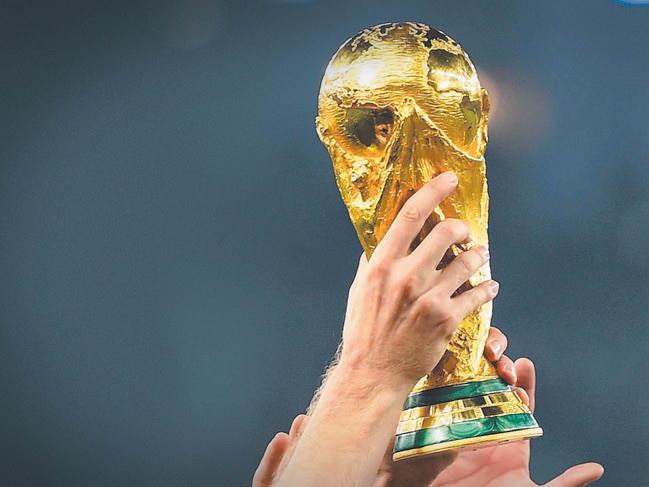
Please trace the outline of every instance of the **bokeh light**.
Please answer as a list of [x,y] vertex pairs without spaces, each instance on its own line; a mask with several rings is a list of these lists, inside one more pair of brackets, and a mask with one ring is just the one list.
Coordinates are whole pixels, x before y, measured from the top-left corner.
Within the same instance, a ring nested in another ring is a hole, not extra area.
[[554,119],[553,102],[547,89],[541,82],[522,69],[487,67],[478,66],[478,71],[481,83],[488,93],[490,102],[489,125],[489,143],[492,148],[511,158],[515,158],[536,150],[548,140],[554,128]]

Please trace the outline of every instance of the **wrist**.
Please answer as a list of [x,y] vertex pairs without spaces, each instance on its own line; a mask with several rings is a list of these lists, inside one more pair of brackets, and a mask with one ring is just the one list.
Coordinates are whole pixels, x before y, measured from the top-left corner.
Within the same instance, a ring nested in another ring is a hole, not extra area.
[[340,369],[340,373],[346,376],[347,380],[354,381],[360,385],[366,384],[371,389],[375,389],[402,396],[404,400],[415,385],[425,373],[419,373],[408,361],[386,360],[385,357],[373,358],[366,354],[362,355],[345,353],[343,349],[335,369]]
[[372,403],[380,400],[386,406],[397,405],[400,409],[413,386],[410,381],[401,377],[393,370],[375,367],[363,360],[355,361],[343,355],[332,371],[328,381],[333,388],[340,389],[340,393],[351,400]]
[[[352,361],[341,355],[339,362],[329,370],[318,397],[309,413],[309,420],[285,469],[278,481],[277,486],[347,485],[349,478],[360,479],[357,485],[369,485],[374,482],[378,470],[387,448],[395,434],[405,399],[410,390],[410,384],[392,380],[385,380],[385,374],[380,370],[368,366],[366,360]],[[316,457],[312,452],[320,452]]]
[[309,419],[284,470],[277,481],[277,487],[294,486],[349,485],[349,479],[357,479],[353,485],[372,485],[387,448],[395,434],[405,397],[401,391],[386,387],[374,375],[350,368],[344,363],[339,362],[328,374],[318,400],[309,414]]

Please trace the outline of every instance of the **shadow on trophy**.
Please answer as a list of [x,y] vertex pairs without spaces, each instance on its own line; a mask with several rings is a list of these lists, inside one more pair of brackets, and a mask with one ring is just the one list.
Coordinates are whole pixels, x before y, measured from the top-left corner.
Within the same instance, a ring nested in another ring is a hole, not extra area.
[[[337,184],[363,248],[369,258],[406,200],[426,182],[443,171],[454,171],[459,177],[458,188],[431,215],[413,245],[413,249],[436,224],[446,218],[457,218],[468,222],[473,240],[469,245],[452,245],[442,261],[442,267],[472,245],[488,245],[488,195],[484,154],[486,150],[489,103],[486,91],[482,89],[474,66],[459,44],[443,33],[423,24],[406,22],[382,24],[362,31],[344,43],[329,62],[322,81],[318,102],[317,133],[331,156]],[[489,302],[465,318],[454,335],[442,359],[429,374],[419,380],[405,402],[397,429],[393,458],[397,460],[438,452],[463,448],[476,448],[496,443],[541,436],[542,431],[527,407],[513,390],[499,378],[495,367],[483,355],[491,319],[492,306]],[[456,292],[461,292],[490,278],[490,264],[486,264]]]

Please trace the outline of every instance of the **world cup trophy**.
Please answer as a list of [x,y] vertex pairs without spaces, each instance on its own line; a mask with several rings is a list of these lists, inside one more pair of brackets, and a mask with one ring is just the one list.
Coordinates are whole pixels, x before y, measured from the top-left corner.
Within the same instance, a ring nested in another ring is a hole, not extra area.
[[[456,190],[436,208],[413,243],[413,249],[436,224],[446,218],[457,218],[468,222],[472,237],[470,245],[453,245],[442,260],[441,267],[472,245],[488,246],[488,197],[484,154],[487,142],[488,96],[480,84],[473,64],[459,44],[445,34],[421,23],[404,22],[383,24],[363,30],[342,45],[328,64],[320,88],[316,129],[331,158],[338,187],[364,250],[369,259],[405,201],[426,182],[445,170],[455,172],[459,180]],[[496,368],[483,355],[490,324],[492,307],[489,302],[462,320],[439,364],[418,382],[406,400],[397,429],[393,458],[398,460],[436,452],[540,436],[542,431],[526,405],[498,375]],[[490,264],[486,264],[456,292],[461,292],[490,278]]]

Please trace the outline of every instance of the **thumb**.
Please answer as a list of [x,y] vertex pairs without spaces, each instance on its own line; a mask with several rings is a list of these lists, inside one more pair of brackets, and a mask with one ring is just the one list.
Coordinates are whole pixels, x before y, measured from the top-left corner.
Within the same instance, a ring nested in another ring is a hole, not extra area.
[[595,463],[586,463],[571,467],[563,473],[548,483],[543,486],[546,487],[584,487],[590,483],[599,480],[602,476],[604,472],[602,465]]
[[288,434],[281,432],[276,434],[268,445],[260,463],[254,474],[253,478],[252,487],[271,487],[281,461],[290,445],[290,439]]

